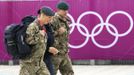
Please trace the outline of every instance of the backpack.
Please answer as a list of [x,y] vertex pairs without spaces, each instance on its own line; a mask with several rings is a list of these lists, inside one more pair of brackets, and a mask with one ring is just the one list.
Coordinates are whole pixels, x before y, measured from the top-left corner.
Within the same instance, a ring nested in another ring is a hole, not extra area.
[[26,32],[28,25],[34,21],[36,17],[34,16],[27,16],[22,19],[20,24],[12,24],[8,26],[5,28],[4,37],[5,46],[8,53],[9,54],[11,55],[13,59],[24,59],[25,58],[31,54],[31,50],[32,50],[30,45],[29,45],[25,42]]

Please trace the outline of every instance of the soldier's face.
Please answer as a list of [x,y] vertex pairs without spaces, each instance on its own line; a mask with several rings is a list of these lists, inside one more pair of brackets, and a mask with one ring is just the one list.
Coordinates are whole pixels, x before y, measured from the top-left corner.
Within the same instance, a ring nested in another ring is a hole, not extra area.
[[40,17],[41,21],[45,24],[47,24],[51,21],[52,17],[53,16],[46,16],[45,14],[41,14]]
[[60,15],[64,17],[67,16],[68,10],[58,10]]
[[53,16],[45,16],[45,24],[47,24],[51,21],[52,17]]

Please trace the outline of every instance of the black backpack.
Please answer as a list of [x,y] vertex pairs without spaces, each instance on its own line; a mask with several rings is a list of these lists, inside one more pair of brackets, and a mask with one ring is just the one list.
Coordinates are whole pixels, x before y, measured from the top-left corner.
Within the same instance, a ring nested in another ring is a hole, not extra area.
[[31,50],[32,50],[30,45],[28,45],[25,41],[26,34],[26,30],[29,24],[33,22],[34,21],[36,17],[34,16],[27,16],[22,19],[20,24],[12,24],[6,27],[4,36],[4,40],[6,48],[6,49],[9,55],[10,54],[11,55],[13,59],[23,59],[29,55],[31,54]]

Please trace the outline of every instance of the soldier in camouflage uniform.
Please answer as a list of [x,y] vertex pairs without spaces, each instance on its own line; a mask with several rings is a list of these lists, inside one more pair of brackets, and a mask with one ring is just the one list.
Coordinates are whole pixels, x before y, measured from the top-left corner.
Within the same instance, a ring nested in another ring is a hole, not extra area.
[[48,23],[51,19],[54,14],[54,13],[51,8],[47,7],[42,7],[38,12],[38,16],[36,20],[28,26],[27,30],[26,31],[27,36],[26,37],[25,39],[28,44],[31,45],[32,45],[32,51],[31,55],[30,55],[24,59],[21,59],[20,62],[21,69],[20,70],[20,74],[18,75],[50,75],[50,74],[44,62],[43,61],[45,51],[46,47],[47,37],[46,33],[43,27],[44,27],[43,25]]
[[57,6],[58,10],[54,17],[53,16],[52,22],[51,20],[53,31],[54,29],[54,34],[55,38],[54,45],[53,45],[58,51],[59,52],[55,55],[53,55],[52,60],[54,65],[55,75],[56,75],[58,70],[60,70],[60,73],[63,75],[74,75],[74,70],[73,72],[71,61],[68,55],[68,44],[69,38],[68,40],[69,32],[69,28],[68,23],[69,19],[67,19],[67,12],[69,11],[67,11],[69,7],[67,3],[63,2],[60,2]]

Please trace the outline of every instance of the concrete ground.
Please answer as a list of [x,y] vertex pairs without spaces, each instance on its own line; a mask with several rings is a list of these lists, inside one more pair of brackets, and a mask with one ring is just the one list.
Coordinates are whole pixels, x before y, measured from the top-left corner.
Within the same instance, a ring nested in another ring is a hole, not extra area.
[[[102,66],[98,66],[84,65],[73,65],[74,70],[75,74],[76,75],[134,75],[134,65],[129,65],[121,66],[123,65],[117,66],[119,65],[110,66],[106,65]],[[10,66],[0,65],[0,75],[18,75],[19,73],[19,71],[20,67],[18,65],[14,66]],[[58,75],[60,75],[59,72]]]

